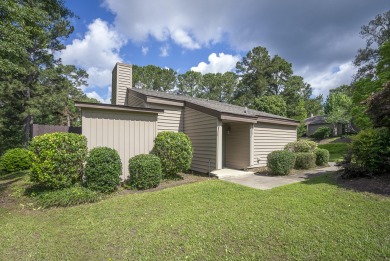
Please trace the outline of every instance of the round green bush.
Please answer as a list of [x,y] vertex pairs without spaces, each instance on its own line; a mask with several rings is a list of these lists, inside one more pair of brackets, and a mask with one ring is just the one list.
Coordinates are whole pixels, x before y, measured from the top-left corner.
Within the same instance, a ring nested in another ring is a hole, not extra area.
[[141,154],[129,159],[129,171],[130,175],[127,182],[132,188],[141,189],[147,189],[157,187],[160,183],[162,176],[161,165],[160,158],[152,154]]
[[282,150],[278,151],[274,151],[267,155],[267,166],[271,173],[275,175],[288,175],[293,168],[295,164],[296,156],[294,153],[287,151]]
[[325,126],[321,127],[320,127],[310,136],[316,139],[325,139],[330,137],[332,132],[330,128]]
[[109,193],[114,192],[121,181],[120,176],[122,173],[122,165],[120,157],[117,151],[114,149],[106,147],[96,147],[91,150],[87,158],[85,167],[84,176],[84,186],[94,191],[97,191],[105,193]]
[[352,155],[351,162],[355,164],[355,166],[359,166],[363,169],[367,170],[371,175],[380,174],[385,174],[390,173],[390,130],[384,127],[385,128],[369,129],[362,131],[354,137],[351,145],[351,149]]
[[316,157],[316,164],[317,166],[321,166],[326,165],[329,161],[329,159],[330,155],[328,150],[324,149],[316,149],[315,153]]
[[294,153],[296,154],[295,169],[308,169],[312,168],[316,166],[316,155],[315,153],[305,152],[297,152],[299,153]]
[[318,145],[317,143],[309,140],[303,139],[300,140],[295,142],[288,143],[285,147],[284,149],[291,152],[313,152],[317,149]]
[[31,181],[39,185],[49,188],[56,189],[68,187],[81,180],[84,168],[84,162],[88,151],[87,146],[87,141],[85,137],[81,135],[72,133],[50,133],[34,137],[30,144],[30,150],[32,153],[32,164],[30,176]]
[[30,153],[27,149],[19,148],[14,148],[16,149],[11,149],[5,152],[5,153],[0,159],[0,170],[5,173],[10,173],[18,171],[26,170],[30,169],[31,165],[31,157]]
[[159,133],[155,139],[155,144],[153,149],[153,153],[160,158],[163,175],[164,178],[168,179],[175,178],[179,172],[187,171],[190,167],[192,159],[192,144],[190,140],[187,135],[181,132],[173,132],[165,131]]

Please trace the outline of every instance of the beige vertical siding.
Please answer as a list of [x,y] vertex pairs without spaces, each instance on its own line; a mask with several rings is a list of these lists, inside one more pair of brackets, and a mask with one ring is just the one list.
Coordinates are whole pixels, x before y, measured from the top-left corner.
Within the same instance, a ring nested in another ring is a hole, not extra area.
[[290,142],[296,141],[297,137],[296,126],[283,125],[263,123],[259,123],[254,125],[254,131],[253,135],[254,145],[253,160],[254,166],[265,166],[267,162],[267,155],[271,152],[275,150],[283,150],[285,145]]
[[129,93],[127,95],[127,104],[128,106],[137,107],[146,107],[146,103],[141,99]]
[[139,154],[149,153],[153,147],[154,139],[156,136],[156,127],[157,115],[155,114],[128,112],[109,111],[93,109],[83,109],[82,114],[82,133],[87,137],[89,150],[96,147],[106,146],[117,150],[122,160],[123,179],[128,176],[128,159]]
[[132,88],[132,66],[127,64],[117,63],[113,70],[112,75],[112,104],[117,105],[126,105],[127,101],[126,97],[127,93],[127,88]]
[[226,133],[225,141],[225,145],[226,153],[225,151],[226,159],[226,168],[242,169],[246,168],[250,166],[250,130],[251,124],[247,123],[237,123],[233,122],[226,125],[230,127],[230,133],[228,134]]
[[177,106],[164,105],[156,104],[149,103],[149,107],[155,109],[162,109],[165,111],[163,112],[158,114],[157,131],[158,132],[164,131],[183,132],[184,124],[184,118],[183,107]]
[[203,113],[190,108],[186,107],[184,111],[184,132],[188,135],[192,142],[193,150],[193,158],[191,168],[193,170],[205,173],[209,172],[209,161],[210,163],[210,171],[216,169],[217,163],[216,165],[217,150],[216,152],[217,144],[217,131],[218,119],[209,115]]

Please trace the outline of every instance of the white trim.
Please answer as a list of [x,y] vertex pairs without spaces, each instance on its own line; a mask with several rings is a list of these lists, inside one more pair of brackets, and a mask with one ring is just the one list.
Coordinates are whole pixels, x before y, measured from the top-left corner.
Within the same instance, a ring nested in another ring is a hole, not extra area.
[[250,141],[249,140],[250,148],[249,156],[250,158],[250,166],[254,165],[253,159],[254,151],[254,124],[251,124],[250,127],[250,133],[249,137]]
[[222,152],[223,144],[222,146],[223,140],[223,136],[222,121],[218,119],[217,120],[217,153],[216,165],[216,169],[222,169],[223,167],[223,150]]

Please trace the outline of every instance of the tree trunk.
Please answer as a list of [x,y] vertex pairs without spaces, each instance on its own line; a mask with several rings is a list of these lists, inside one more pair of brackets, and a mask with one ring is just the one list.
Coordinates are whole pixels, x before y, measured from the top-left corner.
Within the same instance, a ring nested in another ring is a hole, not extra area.
[[[24,120],[24,147],[28,148],[28,144],[30,140],[30,129],[32,120],[32,116],[30,115],[28,115]],[[31,88],[27,87],[26,96],[26,101],[28,101],[29,100],[31,96],[30,89]],[[29,76],[28,78],[28,82],[30,80],[31,76]]]

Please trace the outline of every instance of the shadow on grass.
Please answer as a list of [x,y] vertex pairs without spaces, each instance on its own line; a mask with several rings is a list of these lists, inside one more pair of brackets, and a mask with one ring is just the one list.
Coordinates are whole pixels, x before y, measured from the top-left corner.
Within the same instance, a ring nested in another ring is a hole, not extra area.
[[11,173],[4,175],[3,174],[0,178],[0,194],[1,194],[5,191],[13,184],[17,182],[22,179],[26,174],[27,176],[28,171],[21,171],[17,172]]
[[321,172],[314,174],[309,174],[301,184],[310,185],[327,184],[332,185],[348,190],[358,192],[365,192],[390,197],[390,175],[377,176],[373,178],[369,178],[365,177],[356,178],[342,179],[340,171],[334,172]]
[[37,195],[51,191],[55,191],[52,189],[50,189],[46,187],[38,185],[33,185],[26,187],[24,191],[23,195],[29,197],[33,196],[37,196]]
[[15,172],[7,174],[0,176],[0,184],[1,182],[1,181],[8,180],[13,180],[17,178],[19,178],[19,179],[24,176],[29,172],[27,171],[18,171],[20,172]]

